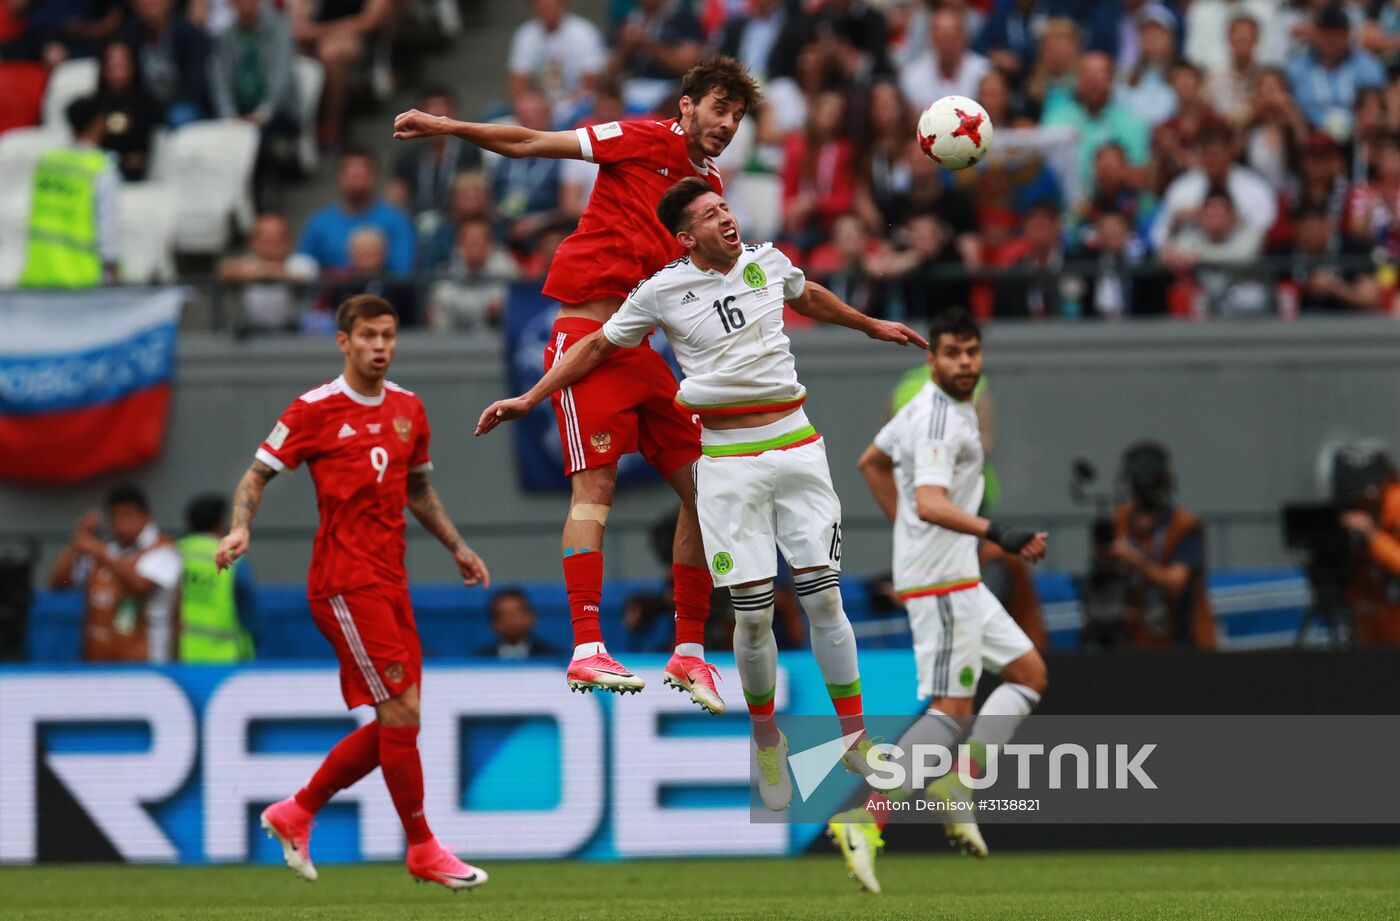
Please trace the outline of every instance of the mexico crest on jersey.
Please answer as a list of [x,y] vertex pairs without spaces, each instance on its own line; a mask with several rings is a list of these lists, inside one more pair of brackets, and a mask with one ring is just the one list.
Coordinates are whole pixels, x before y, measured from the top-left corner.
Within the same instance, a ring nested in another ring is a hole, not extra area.
[[742,276],[743,280],[749,287],[757,289],[762,287],[767,284],[766,276],[762,268],[756,263],[751,263],[745,267]]
[[408,442],[412,430],[412,423],[410,419],[406,417],[396,417],[393,421],[393,428],[398,437],[401,441]]

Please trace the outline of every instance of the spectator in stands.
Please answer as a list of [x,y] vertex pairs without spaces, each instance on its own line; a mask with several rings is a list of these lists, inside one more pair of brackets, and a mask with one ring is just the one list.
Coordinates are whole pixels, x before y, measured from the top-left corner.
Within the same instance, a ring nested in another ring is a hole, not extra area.
[[1380,289],[1374,274],[1363,267],[1370,250],[1367,246],[1336,232],[1326,211],[1316,206],[1308,206],[1294,217],[1293,261],[1286,284],[1296,293],[1299,312],[1307,313],[1341,313],[1373,311],[1380,306]]
[[1029,209],[1025,218],[1024,235],[1018,250],[1011,253],[1010,272],[997,283],[995,291],[995,316],[1021,318],[1079,317],[1086,311],[1083,303],[1084,283],[1078,276],[1064,273],[1065,249],[1061,234],[1059,211],[1050,203],[1038,203]]
[[262,213],[255,221],[249,243],[250,252],[244,255],[227,257],[218,264],[218,277],[221,282],[241,286],[241,316],[236,327],[243,334],[293,330],[297,328],[308,288],[317,279],[318,267],[312,256],[293,252],[291,229],[285,218],[277,213]]
[[[1374,164],[1379,160],[1379,147],[1387,136],[1392,133],[1395,121],[1387,110],[1386,91],[1375,88],[1368,88],[1358,92],[1349,162],[1349,180],[1355,182],[1363,182],[1371,175]],[[1395,114],[1400,117],[1400,110]]]
[[26,257],[19,285],[28,288],[93,288],[105,283],[115,283],[120,252],[119,174],[111,155],[99,149],[105,132],[105,120],[95,97],[80,97],[68,105],[66,115],[74,139],[70,146],[49,150],[40,157],[32,176]]
[[246,120],[259,128],[265,141],[269,137],[295,137],[301,130],[300,97],[294,67],[294,48],[290,24],[286,16],[275,7],[258,0],[230,0],[236,17],[233,22],[214,42],[213,54],[209,64],[210,88],[215,117]]
[[533,281],[543,281],[554,256],[561,243],[574,229],[573,224],[557,220],[544,226],[529,244],[529,248],[520,261],[522,277]]
[[173,0],[132,0],[133,18],[127,21],[121,33],[124,41],[136,48],[140,63],[139,70],[146,88],[161,108],[164,122],[174,128],[209,116],[208,67],[210,44],[207,35],[174,9]]
[[[1278,0],[1194,0],[1186,8],[1184,52],[1185,58],[1211,75],[1225,72],[1239,64],[1245,35],[1240,34],[1242,22],[1250,25],[1248,43],[1250,65],[1257,63],[1255,57],[1260,48],[1261,28],[1276,19]],[[1223,111],[1227,108],[1222,99],[1212,93],[1212,97]],[[1267,63],[1278,64],[1279,58],[1271,55]]]
[[495,241],[490,221],[482,218],[468,218],[458,226],[453,258],[447,269],[447,277],[434,282],[430,293],[427,325],[434,330],[465,330],[499,326],[509,286],[520,275],[516,262]]
[[475,652],[476,656],[510,661],[537,658],[553,658],[562,655],[561,650],[536,635],[535,630],[537,620],[535,612],[524,592],[514,587],[494,592],[489,601],[490,627],[495,639]]
[[[495,164],[492,180],[492,196],[496,204],[500,230],[513,246],[522,247],[545,226],[559,219],[561,161],[557,159],[535,158],[502,158]],[[521,126],[539,131],[549,131],[549,112],[547,99],[537,92],[527,91],[518,95],[514,102],[515,119]]]
[[729,16],[718,42],[719,52],[739,59],[757,80],[763,81],[782,76],[791,76],[795,71],[797,53],[810,32],[798,10],[785,0],[750,0],[746,14]]
[[[1224,60],[1207,64],[1190,54],[1190,43],[1195,34],[1188,31],[1188,58],[1199,67],[1208,68],[1207,97],[1212,100],[1220,114],[1236,124],[1245,123],[1251,111],[1251,103],[1261,72],[1258,56],[1260,33],[1260,21],[1247,13],[1239,13],[1230,21],[1228,31],[1228,54]],[[1188,14],[1188,24],[1195,9],[1194,3]]]
[[902,68],[899,77],[900,86],[906,98],[914,108],[920,110],[935,100],[946,95],[974,96],[980,81],[992,67],[988,59],[969,49],[965,25],[962,16],[954,10],[945,8],[934,12],[931,21],[931,49]]
[[1245,123],[1245,162],[1277,191],[1283,191],[1290,181],[1289,172],[1296,158],[1296,154],[1310,130],[1289,90],[1287,80],[1280,70],[1266,68],[1260,72],[1251,104],[1251,111]]
[[1315,15],[1309,51],[1290,58],[1287,71],[1292,90],[1305,117],[1311,126],[1320,128],[1339,140],[1344,140],[1351,131],[1353,109],[1358,91],[1366,87],[1385,85],[1385,72],[1378,60],[1368,52],[1351,46],[1351,22],[1341,4],[1328,4]]
[[1129,644],[1142,647],[1185,646],[1211,650],[1217,647],[1215,620],[1207,592],[1204,531],[1201,520],[1178,505],[1174,500],[1175,479],[1167,449],[1156,442],[1144,442],[1131,446],[1125,453],[1120,478],[1128,487],[1130,498],[1116,509],[1114,516],[1114,541],[1106,550],[1108,557],[1117,563],[1127,581],[1125,612],[1126,638]]
[[610,65],[611,72],[622,81],[623,97],[629,112],[656,112],[664,99],[675,90],[682,75],[701,60],[704,35],[700,23],[687,5],[676,0],[637,0],[636,6],[621,23]]
[[1348,234],[1372,247],[1382,248],[1392,259],[1400,258],[1400,136],[1390,135],[1378,145],[1374,179],[1355,188],[1347,204],[1345,223]]
[[[396,157],[386,193],[389,202],[405,210],[416,219],[422,235],[431,235],[445,215],[445,206],[450,202],[454,185],[459,174],[481,170],[483,163],[480,148],[452,135],[436,135],[429,138],[409,141]],[[419,109],[428,115],[455,118],[459,115],[455,94],[447,86],[432,86],[425,89],[418,104]]]
[[975,43],[976,50],[987,58],[1012,84],[1019,85],[1027,75],[1039,56],[1040,45],[1049,22],[1050,11],[1035,0],[997,0]]
[[342,155],[338,168],[338,185],[341,203],[326,206],[312,215],[302,231],[297,251],[314,258],[322,270],[344,269],[350,267],[349,238],[354,230],[363,225],[377,226],[383,233],[387,242],[387,270],[396,275],[407,274],[413,270],[416,242],[412,222],[404,212],[376,196],[376,163],[374,155],[366,148],[349,149]]
[[1203,131],[1230,127],[1202,96],[1203,77],[1201,71],[1194,65],[1184,61],[1176,64],[1171,70],[1171,86],[1176,99],[1174,114],[1156,126],[1152,138],[1154,174],[1153,188],[1159,192],[1179,175],[1195,165],[1194,141]]
[[1287,216],[1304,208],[1320,208],[1330,216],[1333,229],[1339,229],[1342,225],[1349,196],[1348,184],[1344,175],[1345,167],[1340,146],[1322,131],[1312,131],[1309,135],[1300,152],[1298,173],[1294,176],[1282,200],[1282,213],[1270,232],[1270,244],[1275,245],[1288,243],[1293,229]]
[[1166,120],[1175,112],[1177,100],[1169,79],[1172,66],[1176,59],[1175,34],[1175,18],[1167,8],[1158,3],[1146,3],[1138,10],[1136,17],[1139,33],[1139,51],[1136,62],[1126,74],[1124,81],[1117,90],[1117,101],[1145,121],[1151,129]]
[[51,571],[49,585],[55,589],[78,587],[85,593],[81,659],[92,662],[170,662],[178,647],[178,593],[182,570],[181,556],[171,540],[161,532],[151,516],[145,493],[135,486],[123,485],[108,492],[105,505],[109,538],[104,540],[99,531],[104,516],[94,508],[80,519],[70,542],[60,554]]
[[819,0],[809,8],[810,36],[839,73],[842,82],[866,87],[874,78],[894,75],[895,71],[888,54],[888,28],[884,15],[871,4],[862,0]]
[[1400,5],[1394,0],[1386,0],[1371,5],[1376,8],[1372,14],[1375,18],[1364,23],[1362,27],[1361,42],[1362,46],[1377,57],[1389,74],[1394,75],[1400,71]]
[[1164,287],[1145,275],[1141,267],[1146,248],[1136,234],[1129,216],[1119,211],[1102,211],[1095,216],[1092,228],[1084,237],[1084,255],[1093,261],[1095,267],[1086,279],[1085,314],[1104,319],[1115,319],[1127,316],[1151,316],[1165,314]]
[[954,230],[931,213],[918,213],[908,220],[903,229],[901,248],[888,247],[869,257],[867,264],[869,272],[883,281],[878,297],[887,316],[897,316],[909,320],[926,320],[949,308],[967,303],[970,285],[966,279],[949,279],[949,272],[963,265]]
[[1249,278],[1249,270],[1263,254],[1263,237],[1259,228],[1241,220],[1231,195],[1223,187],[1208,191],[1195,223],[1180,226],[1164,247],[1161,256],[1168,269],[1182,275],[1195,273],[1195,300],[1192,307],[1197,313],[1213,316],[1260,316],[1271,308],[1271,299],[1265,285]]
[[1094,52],[1083,56],[1080,63],[1076,94],[1072,99],[1053,106],[1047,105],[1041,123],[1046,126],[1067,126],[1079,131],[1078,155],[1081,179],[1086,185],[1091,178],[1094,152],[1105,143],[1115,140],[1123,147],[1133,168],[1147,164],[1149,148],[1148,126],[1138,115],[1112,98],[1113,61],[1106,53]]
[[496,219],[494,204],[491,198],[489,181],[483,172],[460,173],[454,180],[446,219],[439,223],[423,250],[423,266],[433,272],[442,271],[452,261],[460,225],[467,220],[484,220],[494,227]]
[[855,179],[854,175],[855,153],[854,145],[847,133],[845,96],[831,90],[818,96],[805,132],[791,134],[784,145],[783,200],[785,235],[805,251],[826,238],[834,218],[851,210],[854,201]]
[[861,138],[861,157],[855,174],[856,186],[855,209],[869,230],[883,236],[892,224],[893,211],[887,216],[886,212],[912,188],[914,175],[908,159],[911,147],[910,139],[915,136],[915,120],[896,83],[882,79],[873,85],[868,96],[865,128]]
[[1135,183],[1139,175],[1130,169],[1123,147],[1114,141],[1103,145],[1095,154],[1092,193],[1083,206],[1080,231],[1093,225],[1099,215],[1105,213],[1119,213],[1128,220],[1135,238],[1142,240],[1147,230],[1153,203],[1153,198]]
[[178,660],[185,664],[227,664],[254,659],[253,626],[256,622],[256,596],[251,569],[246,558],[238,560],[230,568],[220,571],[214,561],[220,538],[227,532],[227,502],[217,494],[195,497],[187,506],[185,516],[187,534],[177,542],[183,568],[179,598],[179,629]]
[[1159,249],[1184,225],[1195,220],[1209,190],[1222,188],[1231,197],[1235,211],[1245,223],[1262,235],[1273,225],[1277,215],[1277,195],[1259,174],[1234,162],[1234,139],[1230,131],[1218,128],[1202,132],[1199,143],[1198,166],[1181,175],[1166,189],[1151,231],[1153,248]]
[[129,181],[139,181],[145,178],[149,165],[154,127],[161,122],[159,108],[141,81],[136,56],[131,46],[121,42],[112,42],[103,49],[100,60],[97,94],[97,103],[104,116],[104,130],[101,146],[116,157],[123,178]]
[[295,0],[292,15],[293,35],[305,52],[317,58],[325,69],[325,79],[321,108],[320,138],[323,144],[330,146],[338,145],[351,87],[356,71],[373,58],[375,43],[385,41],[393,20],[394,0]]
[[512,99],[529,88],[542,93],[550,100],[556,122],[569,123],[584,108],[607,64],[607,53],[601,33],[590,21],[569,11],[567,0],[533,0],[533,17],[522,24],[514,32],[509,53],[509,92]]
[[1081,48],[1079,27],[1069,17],[1054,17],[1046,22],[1039,46],[1039,54],[1022,88],[1023,98],[1022,106],[1030,117],[1038,120],[1044,112],[1072,102],[1076,87]]
[[807,271],[843,301],[861,312],[870,313],[875,307],[875,283],[866,267],[866,259],[872,252],[872,242],[864,224],[857,215],[849,213],[837,217],[833,223],[830,242],[817,247],[808,255]]
[[349,264],[345,269],[327,273],[328,285],[323,293],[322,307],[325,312],[332,313],[336,306],[356,295],[369,294],[385,298],[396,307],[402,327],[420,326],[417,289],[412,280],[392,271],[388,265],[389,241],[383,230],[372,224],[364,224],[352,229],[348,239]]
[[7,11],[22,25],[22,31],[0,45],[0,60],[41,60],[51,68],[71,57],[86,57],[98,54],[104,45],[117,35],[127,17],[127,3],[122,0],[10,0]]

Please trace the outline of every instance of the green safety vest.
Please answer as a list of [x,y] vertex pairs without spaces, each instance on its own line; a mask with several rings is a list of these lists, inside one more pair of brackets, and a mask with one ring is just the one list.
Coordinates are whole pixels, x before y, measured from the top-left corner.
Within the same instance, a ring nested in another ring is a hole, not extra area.
[[100,150],[64,148],[49,151],[40,158],[33,175],[32,198],[26,260],[19,286],[29,288],[75,288],[96,287],[102,283],[102,262],[98,247],[98,230],[95,203],[97,177],[111,165],[108,156]]
[[179,659],[185,663],[228,663],[252,658],[252,641],[238,620],[233,569],[218,572],[215,562],[218,540],[211,536],[197,534],[184,537],[178,543],[184,566],[182,578],[180,620]]

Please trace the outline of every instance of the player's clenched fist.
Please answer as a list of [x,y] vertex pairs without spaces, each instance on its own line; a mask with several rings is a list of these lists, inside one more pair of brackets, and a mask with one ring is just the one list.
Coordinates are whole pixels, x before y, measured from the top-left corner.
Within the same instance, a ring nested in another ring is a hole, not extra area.
[[525,416],[532,408],[529,402],[523,398],[518,397],[495,402],[484,410],[476,426],[475,435],[479,436],[487,433],[497,426],[500,422],[513,420]]
[[443,122],[441,118],[424,113],[416,109],[412,109],[396,116],[394,124],[394,139],[410,139],[437,135],[443,133]]
[[238,527],[230,530],[228,534],[220,541],[216,551],[215,562],[218,570],[222,571],[230,567],[233,563],[247,552],[249,544],[249,533],[247,528]]

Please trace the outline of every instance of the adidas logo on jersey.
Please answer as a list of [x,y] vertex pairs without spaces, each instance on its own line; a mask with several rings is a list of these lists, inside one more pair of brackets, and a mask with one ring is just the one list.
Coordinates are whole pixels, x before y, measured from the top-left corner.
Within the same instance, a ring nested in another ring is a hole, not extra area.
[[358,432],[348,423],[344,423],[339,431],[338,436],[339,439],[343,439],[355,436]]
[[682,298],[681,305],[684,306],[698,301],[700,299],[691,291],[687,291],[686,295]]

